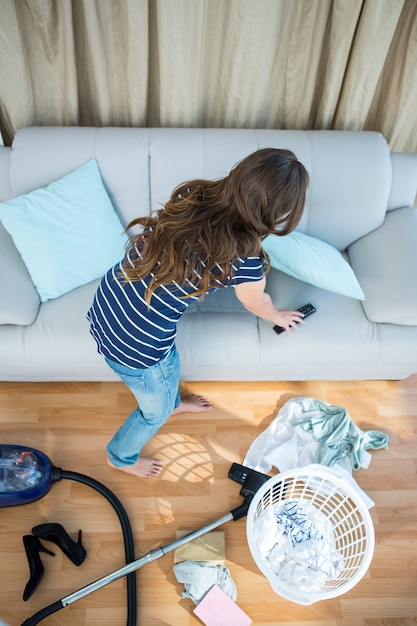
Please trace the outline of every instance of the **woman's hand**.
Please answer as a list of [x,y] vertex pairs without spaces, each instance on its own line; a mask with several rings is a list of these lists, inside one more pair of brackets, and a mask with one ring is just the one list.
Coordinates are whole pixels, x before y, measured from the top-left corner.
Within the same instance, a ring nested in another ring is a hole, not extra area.
[[258,316],[284,328],[287,334],[291,334],[291,329],[296,329],[298,324],[303,322],[304,315],[298,311],[276,309],[269,295],[264,291],[266,283],[265,277],[261,280],[251,283],[249,282],[236,285],[235,289],[235,293],[237,297],[248,311]]
[[291,328],[297,330],[297,324],[304,324],[303,318],[304,314],[296,310],[284,310],[276,309],[275,324],[284,328],[286,333],[289,335],[291,334]]

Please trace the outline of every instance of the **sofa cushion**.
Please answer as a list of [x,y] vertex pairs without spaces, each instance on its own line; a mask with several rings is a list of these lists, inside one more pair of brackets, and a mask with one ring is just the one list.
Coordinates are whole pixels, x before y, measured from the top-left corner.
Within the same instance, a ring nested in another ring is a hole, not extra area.
[[91,159],[81,167],[45,187],[0,204],[0,217],[6,229],[11,235],[27,267],[42,302],[55,298],[95,279],[101,276],[123,256],[127,237],[103,184],[96,160]]
[[313,165],[310,178],[309,201],[298,229],[310,235],[324,240],[342,252],[352,243],[381,225],[384,221],[391,183],[391,164],[388,144],[381,134],[370,131],[307,131],[311,149],[311,158]]
[[248,313],[245,308],[235,295],[235,291],[233,287],[226,287],[207,294],[202,298],[191,303],[185,311],[185,314],[189,313],[206,312]]
[[33,323],[37,316],[40,304],[39,294],[36,290],[25,265],[9,234],[0,223],[0,324],[29,325]]
[[358,299],[363,300],[365,296],[352,269],[343,256],[337,249],[323,241],[299,232],[295,231],[285,236],[268,235],[263,241],[263,249],[268,253],[272,267],[303,281],[327,290]]
[[417,256],[417,249],[415,245],[415,235],[417,231],[417,208],[407,207],[388,212],[384,224],[380,227],[351,245],[348,249],[348,254],[353,268],[362,286],[366,296],[363,307],[369,320],[374,322],[407,325],[417,325],[417,283],[416,278]]

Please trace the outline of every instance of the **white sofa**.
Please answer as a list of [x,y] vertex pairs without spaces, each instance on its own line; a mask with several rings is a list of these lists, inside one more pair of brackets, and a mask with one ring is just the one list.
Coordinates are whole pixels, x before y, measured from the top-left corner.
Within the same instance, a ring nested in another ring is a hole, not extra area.
[[[225,380],[402,379],[417,371],[417,209],[413,208],[417,185],[417,154],[391,153],[382,135],[373,132],[198,129],[152,129],[31,127],[18,131],[12,147],[0,147],[0,201],[5,201],[43,186],[72,171],[90,159],[95,157],[111,200],[123,224],[163,204],[176,184],[195,177],[214,178],[226,175],[234,163],[262,146],[292,149],[309,170],[311,181],[304,216],[297,230],[327,242],[346,255],[366,296],[364,302],[314,286],[273,269],[268,276],[268,291],[279,308],[294,308],[311,301],[318,309],[293,336],[275,335],[271,324],[242,310],[231,289],[216,293],[180,320],[177,339],[184,380]],[[96,350],[85,316],[99,280],[95,280],[61,296],[42,303],[10,235],[0,223],[0,381],[106,381],[117,380]]]

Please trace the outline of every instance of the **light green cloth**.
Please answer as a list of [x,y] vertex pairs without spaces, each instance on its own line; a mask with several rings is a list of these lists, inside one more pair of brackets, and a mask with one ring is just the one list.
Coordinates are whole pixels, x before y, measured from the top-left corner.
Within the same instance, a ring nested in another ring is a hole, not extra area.
[[381,432],[374,430],[363,431],[354,424],[347,411],[343,407],[332,405],[310,397],[300,399],[302,411],[302,416],[294,420],[293,427],[302,429],[306,432],[311,433],[319,444],[314,462],[328,466],[335,465],[348,455],[353,469],[358,469],[361,465],[362,450],[388,448],[388,436]]

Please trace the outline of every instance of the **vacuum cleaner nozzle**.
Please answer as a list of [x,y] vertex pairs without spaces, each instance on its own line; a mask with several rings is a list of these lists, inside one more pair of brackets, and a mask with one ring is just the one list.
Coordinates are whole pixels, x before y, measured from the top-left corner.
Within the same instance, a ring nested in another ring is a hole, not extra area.
[[52,465],[48,457],[41,452],[32,448],[16,445],[0,445],[0,508],[30,503],[43,497],[50,489],[52,482]]
[[229,478],[242,485],[240,493],[244,498],[249,495],[253,496],[264,483],[271,478],[269,475],[264,474],[245,466],[233,462],[228,474]]
[[229,478],[242,485],[240,492],[245,501],[238,507],[231,512],[232,516],[235,521],[246,516],[251,502],[258,489],[271,477],[250,468],[236,463],[233,463],[229,471],[228,476]]

